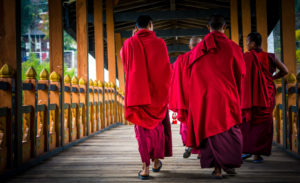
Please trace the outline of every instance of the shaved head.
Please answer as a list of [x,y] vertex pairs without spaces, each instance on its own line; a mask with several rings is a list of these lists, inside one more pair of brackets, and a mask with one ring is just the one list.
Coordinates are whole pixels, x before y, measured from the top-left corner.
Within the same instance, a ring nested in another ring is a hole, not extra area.
[[195,36],[194,36],[192,37],[191,38],[189,44],[189,48],[192,49],[200,42],[203,40],[199,37]]
[[211,16],[211,17],[208,23],[208,26],[211,32],[214,31],[222,31],[220,32],[224,31],[225,28],[226,30],[226,24],[224,16],[220,15],[215,15]]

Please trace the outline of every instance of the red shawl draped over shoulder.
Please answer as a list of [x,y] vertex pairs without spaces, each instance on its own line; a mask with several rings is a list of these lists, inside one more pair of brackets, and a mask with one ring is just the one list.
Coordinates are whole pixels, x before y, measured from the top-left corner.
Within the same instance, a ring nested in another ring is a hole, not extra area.
[[168,99],[168,94],[172,72],[167,50],[165,43],[162,39],[156,37],[155,33],[146,29],[142,29],[133,36],[125,41],[121,50],[121,55],[126,76],[125,91],[125,118],[130,122],[148,129],[152,129],[156,127],[158,123],[164,120],[167,111]]
[[191,70],[190,77],[189,107],[187,146],[192,147],[199,147],[202,140],[207,138],[224,132],[228,130],[232,127],[242,122],[240,99],[241,95],[242,81],[246,70],[242,52],[240,47],[226,37],[222,32],[215,31],[208,34],[192,51],[189,61],[189,66]]
[[263,122],[268,120],[271,114],[273,107],[275,92],[274,85],[272,77],[272,73],[270,71],[269,54],[265,52],[261,51],[257,52],[256,50],[252,50],[244,54],[244,58],[246,65],[247,70],[246,75],[244,82],[243,94],[242,101],[242,105],[243,115],[246,119],[246,121],[250,121],[254,119],[253,123],[258,123]]
[[187,122],[188,116],[188,100],[189,80],[189,60],[190,52],[185,53],[179,56],[178,57],[176,61],[173,65],[173,73],[171,82],[170,91],[169,107],[171,110],[178,113],[177,117],[179,121],[183,122]]

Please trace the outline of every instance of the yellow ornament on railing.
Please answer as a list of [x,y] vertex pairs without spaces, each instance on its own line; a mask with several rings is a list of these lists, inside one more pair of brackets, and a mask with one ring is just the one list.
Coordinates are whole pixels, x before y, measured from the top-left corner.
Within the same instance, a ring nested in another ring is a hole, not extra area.
[[106,88],[109,87],[109,85],[106,81],[104,85]]
[[98,87],[103,87],[103,84],[99,79],[98,83]]
[[85,80],[81,77],[79,80],[79,85],[85,85],[86,84]]
[[91,78],[89,81],[89,86],[93,86],[93,80]]
[[32,66],[30,67],[29,68],[26,72],[25,75],[27,80],[28,79],[36,79],[36,77],[37,75],[35,70]]
[[75,76],[73,76],[71,82],[73,85],[77,85],[78,83],[78,78]]
[[13,69],[7,64],[4,64],[0,70],[0,78],[12,78],[14,73]]
[[95,87],[98,87],[98,83],[96,79],[93,83],[94,88]]
[[50,77],[50,81],[55,82],[59,82],[60,80],[60,76],[58,75],[59,74],[54,71],[50,74],[49,79]]
[[69,84],[71,83],[71,79],[69,75],[67,73],[64,78],[64,83]]
[[296,77],[293,73],[289,73],[287,77],[286,78],[286,82],[289,84],[295,84],[297,81]]
[[40,80],[48,80],[49,78],[49,73],[48,72],[45,68],[40,72],[39,77],[40,75]]
[[277,84],[281,84],[282,83],[282,79],[280,78],[277,79],[273,81],[275,82],[273,83]]

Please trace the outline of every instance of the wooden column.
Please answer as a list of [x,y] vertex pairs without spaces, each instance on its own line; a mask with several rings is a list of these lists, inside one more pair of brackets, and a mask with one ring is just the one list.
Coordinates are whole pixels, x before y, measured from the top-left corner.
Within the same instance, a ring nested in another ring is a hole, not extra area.
[[235,43],[239,44],[239,36],[238,19],[238,4],[237,0],[231,0],[230,3],[230,21],[231,37],[232,41],[236,42]]
[[[59,81],[58,81],[62,91],[61,92],[60,99],[58,105],[58,111],[60,118],[60,123],[59,121],[60,127],[61,128],[65,127],[64,126],[64,120],[61,120],[62,119],[64,119],[64,112],[63,108],[64,100],[64,79],[63,81],[64,75],[64,63],[63,59],[64,59],[63,32],[63,22],[62,20],[63,16],[62,5],[62,1],[60,0],[52,0],[48,2],[49,12],[49,42],[50,50],[49,48],[50,66],[50,73],[55,72],[59,75],[60,79]],[[64,130],[60,130],[61,134],[59,134],[60,137],[64,137]],[[63,138],[61,138],[61,145],[65,144],[64,143]]]
[[257,32],[259,32],[262,36],[262,49],[265,51],[267,51],[267,39],[268,35],[267,30],[268,26],[267,25],[267,0],[256,0],[256,16]]
[[96,78],[102,82],[104,82],[104,52],[103,33],[103,5],[102,0],[94,0],[94,28],[95,46],[95,50],[96,70]]
[[242,4],[242,25],[243,41],[243,49],[245,53],[247,51],[246,40],[248,34],[251,33],[251,11],[250,0],[241,0]]
[[[88,105],[88,100],[89,102],[88,95],[88,83],[89,79],[88,70],[88,37],[87,16],[87,0],[76,0],[76,28],[77,48],[77,63],[78,77],[85,80],[85,84],[87,89],[85,90],[86,94],[85,100],[85,104]],[[89,124],[88,121],[89,117],[88,106],[86,106],[85,111],[83,111],[85,114],[85,119],[87,124]],[[89,131],[90,126],[88,125],[86,132]],[[80,99],[80,102],[82,102],[82,99]]]
[[295,1],[293,0],[282,0],[281,6],[282,10],[281,17],[281,29],[282,49],[282,58],[285,64],[288,68],[290,72],[296,74],[297,70],[296,69],[296,53],[295,26]]
[[124,89],[125,82],[124,78],[124,74],[123,65],[120,54],[120,51],[122,47],[122,42],[121,35],[120,33],[116,33],[115,35],[116,47],[117,63],[118,72],[119,86],[123,91]]
[[[14,154],[10,154],[7,160],[12,160],[12,157],[14,157],[16,165],[20,165],[22,161],[22,138],[21,134],[22,128],[22,96],[21,63],[21,57],[20,50],[21,46],[20,41],[21,36],[20,27],[21,23],[20,22],[21,17],[20,16],[20,1],[16,0],[12,0],[6,1],[2,0],[4,1],[0,1],[0,54],[0,69],[5,64],[7,64],[6,68],[7,67],[11,76],[9,81],[7,81],[11,83],[11,88],[15,88],[15,94],[11,95],[11,97],[3,97],[0,107],[7,107],[11,109],[11,124],[16,125],[14,131],[16,140],[13,142],[16,150]],[[9,161],[9,167],[12,167],[12,162]],[[13,144],[9,144],[10,146]]]
[[109,80],[109,81],[114,83],[115,85],[116,83],[116,75],[115,56],[115,49],[114,28],[113,9],[113,1],[111,0],[106,0],[106,24],[107,42],[107,46],[108,62]]

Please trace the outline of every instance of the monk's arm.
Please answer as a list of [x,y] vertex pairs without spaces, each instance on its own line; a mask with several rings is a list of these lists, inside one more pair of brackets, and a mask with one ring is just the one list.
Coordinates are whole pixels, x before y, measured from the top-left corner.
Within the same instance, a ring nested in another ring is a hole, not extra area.
[[279,70],[280,71],[276,73],[273,77],[274,80],[282,77],[286,75],[287,73],[288,75],[288,69],[285,65],[285,64],[281,62],[279,58],[275,56],[275,60],[274,61],[276,66]]

